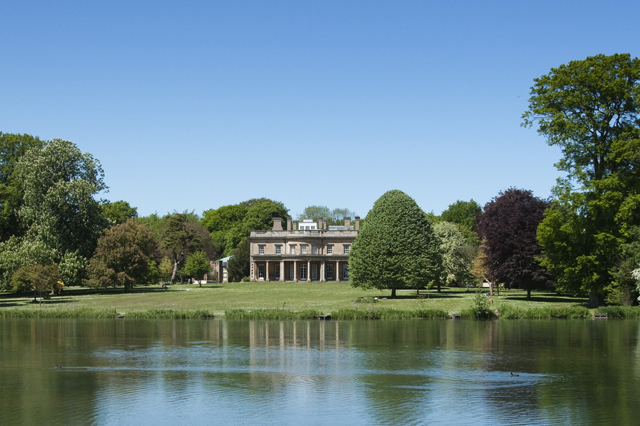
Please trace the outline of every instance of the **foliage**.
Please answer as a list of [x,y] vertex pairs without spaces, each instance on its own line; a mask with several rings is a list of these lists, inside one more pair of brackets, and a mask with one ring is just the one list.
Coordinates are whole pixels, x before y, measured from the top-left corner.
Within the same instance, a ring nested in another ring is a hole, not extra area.
[[560,307],[558,308],[549,306],[543,307],[525,308],[513,306],[506,304],[499,309],[499,317],[502,319],[592,319],[592,314],[586,307]]
[[491,319],[495,317],[494,313],[491,309],[488,298],[481,293],[476,293],[473,298],[473,304],[471,308],[465,310],[461,313],[461,317],[465,319],[481,319],[479,320]]
[[474,231],[476,227],[476,215],[481,213],[482,209],[480,205],[472,199],[468,202],[459,200],[454,203],[449,205],[448,208],[441,213],[440,218],[444,221],[450,222],[464,226]]
[[491,271],[488,266],[487,249],[486,240],[482,240],[481,244],[476,253],[476,255],[472,262],[472,266],[471,271],[472,275],[481,283],[484,281],[488,282],[490,286],[490,293],[493,294],[493,289],[495,278],[491,275]]
[[99,203],[93,197],[107,188],[103,181],[103,172],[99,162],[87,153],[82,153],[73,143],[55,138],[41,149],[34,148],[26,152],[16,167],[17,176],[22,180],[24,188],[24,204],[18,213],[28,231],[25,238],[36,238],[61,254],[77,251],[80,256],[87,258],[91,256],[96,246],[97,240],[108,225],[108,221],[103,214]]
[[627,240],[629,228],[640,225],[640,88],[640,60],[627,54],[615,54],[610,56],[598,55],[552,69],[550,73],[534,80],[528,110],[523,116],[525,127],[538,123],[538,132],[546,138],[549,145],[559,146],[564,156],[555,166],[568,174],[559,180],[554,192],[558,199],[546,214],[537,235],[543,248],[542,265],[556,276],[559,289],[576,293],[590,293],[593,302],[598,302],[612,278],[611,273],[619,259],[621,245]]
[[250,275],[250,243],[248,239],[244,239],[240,245],[234,250],[232,256],[229,260],[227,270],[229,282],[237,282]]
[[596,313],[607,314],[607,318],[623,318],[632,319],[640,318],[640,307],[620,306],[601,306],[596,309]]
[[173,264],[171,260],[167,257],[163,257],[159,266],[158,267],[160,275],[161,278],[165,281],[170,281],[173,270]]
[[611,304],[616,304],[630,306],[634,304],[638,297],[638,291],[636,279],[632,275],[634,270],[640,265],[640,227],[632,227],[629,232],[629,237],[627,241],[620,246],[620,260],[611,270],[611,276],[613,280],[607,288],[607,302]]
[[149,273],[150,268],[156,265],[151,264],[157,248],[157,244],[152,231],[134,219],[130,219],[126,222],[110,228],[99,241],[94,255],[91,259],[88,267],[89,275],[88,285],[92,287],[124,286],[127,291],[136,283],[141,283]]
[[173,269],[171,277],[171,281],[173,284],[178,268],[182,265],[188,254],[202,249],[202,245],[195,231],[187,226],[187,214],[173,214],[167,218],[166,226],[161,244],[161,248],[165,250],[168,256],[173,263]]
[[311,219],[316,220],[321,218],[326,220],[326,224],[335,226],[344,224],[344,218],[349,217],[353,219],[357,214],[347,208],[336,208],[331,210],[326,206],[313,205],[305,208],[302,214],[298,214],[298,220]]
[[483,252],[486,256],[485,264],[489,270],[489,274],[508,288],[522,288],[527,290],[527,297],[530,298],[531,289],[539,287],[545,284],[549,278],[547,271],[539,265],[536,259],[541,255],[541,249],[536,240],[536,230],[549,203],[533,196],[531,191],[511,188],[501,193],[485,205],[483,213],[478,216],[477,230],[484,242]]
[[242,309],[233,309],[225,310],[225,319],[230,320],[294,320],[317,319],[321,312],[314,309],[308,309],[300,311],[295,311],[278,308],[271,309],[256,309],[249,311]]
[[374,204],[363,227],[353,243],[349,258],[349,268],[353,286],[365,288],[391,289],[393,298],[398,288],[423,288],[440,279],[442,272],[442,259],[440,251],[440,243],[434,232],[430,221],[413,199],[401,191],[393,190],[381,196]]
[[12,275],[19,267],[36,264],[47,265],[52,263],[60,257],[58,251],[48,246],[42,241],[38,239],[31,239],[12,237],[7,241],[0,244],[0,288],[5,289],[10,289],[12,285],[11,280]]
[[68,286],[78,286],[82,285],[83,281],[86,277],[86,269],[88,265],[88,261],[83,257],[78,254],[78,252],[68,252],[63,255],[58,267],[61,278],[64,284]]
[[210,233],[215,247],[216,253],[221,256],[229,256],[242,241],[249,236],[251,230],[268,230],[273,228],[273,217],[288,218],[288,211],[282,203],[264,198],[253,199],[234,205],[223,206],[219,208],[204,211],[201,223]]
[[137,207],[131,207],[129,203],[121,200],[121,201],[110,202],[106,202],[101,205],[104,214],[110,221],[112,225],[117,225],[123,223],[129,219],[136,218],[138,217],[137,211]]
[[367,309],[353,308],[344,308],[331,313],[331,318],[337,320],[375,320],[379,319],[384,320],[421,319],[444,319],[448,318],[447,312],[439,309],[423,309],[407,310],[388,308]]
[[468,249],[468,244],[467,240],[461,233],[456,225],[450,222],[442,221],[435,224],[433,227],[435,234],[440,240],[440,248],[444,271],[443,280],[447,285],[463,283],[467,281],[471,278],[470,268],[473,257],[469,255],[474,252]]
[[34,137],[26,134],[9,134],[0,132],[0,241],[6,241],[12,236],[22,236],[24,229],[20,226],[18,212],[23,203],[24,194],[24,190],[21,179],[18,178],[14,172],[17,164],[29,149],[33,148],[40,149],[44,143],[38,137]]
[[183,270],[184,270],[185,274],[198,280],[202,280],[205,274],[209,273],[212,269],[209,260],[205,254],[201,251],[197,251],[189,255],[186,259]]
[[53,264],[48,266],[38,265],[32,265],[24,266],[15,271],[12,278],[13,291],[18,292],[29,291],[33,291],[35,302],[37,296],[42,297],[42,293],[46,292],[48,293],[54,290],[60,290],[63,285],[60,279],[57,266]]

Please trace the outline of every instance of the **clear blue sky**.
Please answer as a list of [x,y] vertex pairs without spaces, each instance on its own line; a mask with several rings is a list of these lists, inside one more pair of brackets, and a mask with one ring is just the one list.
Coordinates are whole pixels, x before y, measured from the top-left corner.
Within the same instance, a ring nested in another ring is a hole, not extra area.
[[349,208],[364,217],[376,199],[389,189],[400,189],[412,196],[424,210],[439,213],[458,199],[478,201],[482,205],[510,186],[534,190],[534,194],[546,198],[559,174],[553,166],[561,154],[533,130],[519,127],[534,78],[563,63],[597,54],[629,53],[640,57],[640,1],[303,1],[27,1],[4,0],[0,5],[0,131],[70,140],[102,162],[110,192],[103,198],[129,201],[143,215],[186,209],[198,212],[260,196],[281,200],[294,216],[310,204]]

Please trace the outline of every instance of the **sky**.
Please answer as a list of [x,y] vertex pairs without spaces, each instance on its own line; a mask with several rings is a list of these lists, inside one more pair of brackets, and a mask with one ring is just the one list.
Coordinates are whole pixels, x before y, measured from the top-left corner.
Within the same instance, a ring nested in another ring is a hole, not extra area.
[[640,2],[634,1],[390,1],[115,1],[4,1],[0,5],[0,131],[69,140],[101,162],[109,192],[99,196],[112,201],[123,200],[138,208],[139,215],[189,210],[197,213],[253,198],[266,197],[283,202],[295,218],[308,205],[348,208],[364,218],[377,198],[390,189],[400,189],[415,199],[423,210],[438,214],[457,200],[474,200],[483,205],[511,186],[532,190],[537,197],[549,197],[559,173],[554,166],[562,154],[557,147],[550,147],[536,129],[520,127],[534,79],[567,62],[598,54],[628,53],[640,57]]

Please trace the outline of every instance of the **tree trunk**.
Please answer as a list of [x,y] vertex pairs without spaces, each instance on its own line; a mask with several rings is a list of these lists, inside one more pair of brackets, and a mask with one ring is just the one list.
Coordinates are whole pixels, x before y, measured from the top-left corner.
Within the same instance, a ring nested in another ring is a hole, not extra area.
[[490,295],[493,295],[493,282],[489,281],[489,285]]
[[178,264],[177,260],[174,260],[174,265],[171,278],[171,283],[173,284],[175,281],[175,277],[177,272]]
[[396,298],[396,289],[394,288],[392,288],[391,298]]
[[441,283],[438,279],[437,288],[437,292],[440,293],[441,291]]
[[598,295],[595,291],[591,291],[589,294],[588,305],[587,307],[591,309],[592,308],[596,308],[600,306],[600,299]]
[[531,299],[531,290],[529,287],[527,290],[527,299]]

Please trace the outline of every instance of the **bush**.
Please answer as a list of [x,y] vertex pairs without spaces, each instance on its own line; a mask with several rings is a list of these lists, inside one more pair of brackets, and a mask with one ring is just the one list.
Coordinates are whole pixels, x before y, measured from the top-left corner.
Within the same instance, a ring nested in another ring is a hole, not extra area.
[[299,312],[278,308],[272,309],[258,309],[250,311],[242,309],[231,309],[225,311],[225,318],[232,320],[295,320],[316,319],[321,313],[320,311],[313,309],[307,309]]
[[526,309],[518,307],[514,307],[509,305],[503,305],[499,311],[499,317],[502,319],[587,319],[592,317],[590,311],[584,307],[564,307],[556,308],[548,306]]
[[596,313],[601,313],[606,314],[610,318],[640,318],[640,307],[618,306],[607,306],[603,307],[599,307],[596,311]]

